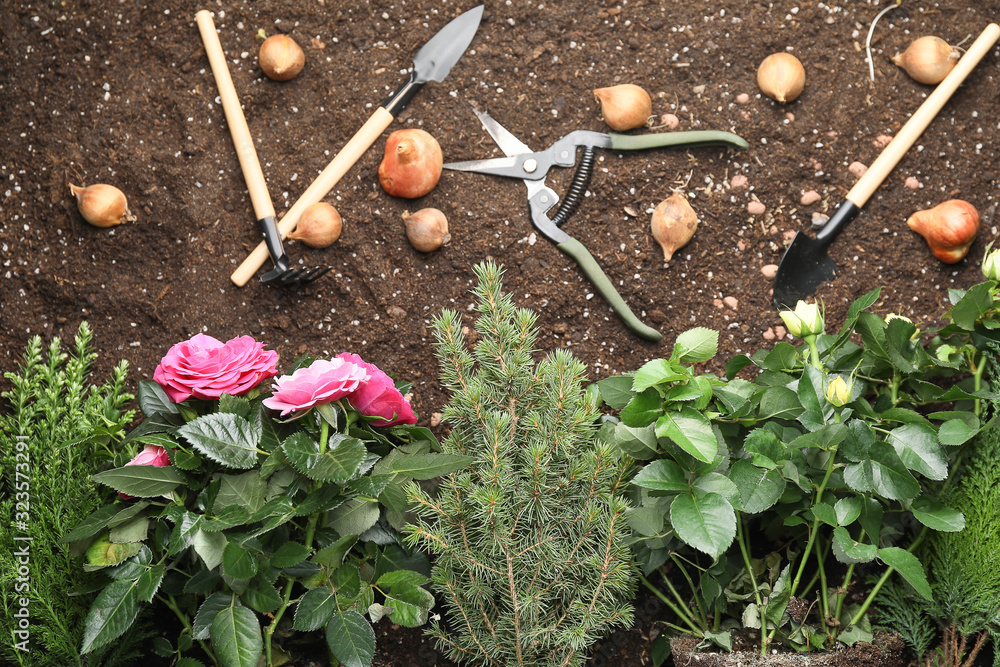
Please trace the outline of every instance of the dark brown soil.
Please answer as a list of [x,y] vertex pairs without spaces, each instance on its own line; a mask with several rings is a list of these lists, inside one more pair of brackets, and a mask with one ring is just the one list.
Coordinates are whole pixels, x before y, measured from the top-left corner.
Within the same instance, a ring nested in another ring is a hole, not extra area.
[[[429,325],[442,308],[470,309],[473,264],[489,257],[506,266],[506,285],[519,304],[537,309],[541,352],[569,347],[600,379],[668,354],[676,334],[696,325],[722,330],[720,360],[767,345],[780,323],[761,266],[778,263],[791,232],[811,228],[813,213],[831,213],[855,181],[847,165],[873,162],[881,135],[894,135],[931,89],[911,80],[889,60],[919,35],[936,34],[953,43],[970,40],[1000,14],[1000,0],[904,3],[880,20],[871,39],[876,82],[870,82],[864,47],[869,27],[884,1],[650,0],[489,0],[474,44],[443,83],[427,84],[391,128],[421,127],[437,137],[447,161],[500,156],[469,107],[484,109],[536,150],[575,129],[606,130],[591,89],[622,83],[636,83],[653,94],[653,126],[666,114],[676,115],[680,129],[728,129],[749,140],[750,149],[740,153],[714,148],[602,154],[584,203],[563,228],[584,242],[636,313],[665,334],[661,343],[643,342],[624,328],[572,261],[531,227],[523,184],[497,177],[446,171],[435,191],[416,201],[386,196],[375,175],[386,137],[379,139],[327,198],[344,215],[343,237],[321,252],[289,242],[293,258],[334,266],[332,274],[296,292],[253,283],[237,289],[228,277],[258,241],[254,216],[193,15],[202,5],[212,10],[276,209],[285,211],[402,79],[418,46],[475,0],[291,0],[229,1],[8,0],[0,4],[0,304],[0,369],[13,370],[30,335],[71,337],[83,319],[94,327],[102,372],[124,357],[132,364],[132,382],[147,378],[170,345],[203,331],[223,340],[250,333],[278,351],[285,366],[301,353],[319,356],[349,351],[414,382],[413,402],[425,424],[443,407]],[[976,283],[985,246],[997,235],[992,218],[1000,156],[1000,80],[994,48],[831,249],[841,274],[818,291],[836,328],[851,300],[882,284],[885,290],[875,309],[934,324],[947,307],[947,290]],[[967,260],[941,265],[904,222],[911,213],[954,197],[969,200],[984,216],[983,229]],[[650,210],[676,188],[687,195],[702,222],[691,243],[666,266],[649,230]],[[69,192],[69,184],[113,183],[125,192],[139,221],[106,231],[84,223]],[[805,92],[784,107],[757,93],[755,67],[769,53],[787,49],[798,55],[808,72]],[[264,78],[255,60],[260,30],[288,33],[303,46],[308,63],[298,78],[283,84]],[[413,251],[404,235],[401,212],[430,205],[448,214],[453,241],[432,255]],[[445,664],[409,633],[382,663],[397,665]],[[644,627],[604,658],[609,665],[649,664]],[[563,194],[571,174],[562,169],[549,180]],[[819,192],[820,203],[801,205],[802,193]],[[757,199],[766,213],[752,216],[746,206]],[[748,188],[731,188],[736,175],[746,176]]]
[[839,645],[837,649],[821,653],[792,653],[774,652],[767,655],[751,652],[715,653],[695,651],[697,640],[689,637],[675,638],[671,643],[674,664],[678,667],[890,667],[902,667],[907,664],[904,641],[897,634],[877,633],[872,642],[859,642],[851,646]]

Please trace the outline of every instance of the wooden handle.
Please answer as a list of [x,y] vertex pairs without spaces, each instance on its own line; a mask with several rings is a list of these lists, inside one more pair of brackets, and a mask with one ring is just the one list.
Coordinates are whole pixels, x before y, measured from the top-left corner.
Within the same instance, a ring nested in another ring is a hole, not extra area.
[[[306,209],[322,200],[386,129],[395,117],[383,107],[379,107],[310,185],[278,223],[278,228],[283,239],[294,230]],[[262,241],[231,276],[232,283],[242,287],[264,264],[268,256],[267,248]]]
[[211,14],[208,10],[199,10],[196,15],[196,20],[219,92],[224,112],[237,153],[242,172],[248,189],[255,214],[258,219],[276,216],[253,143],[222,49]]
[[959,86],[998,40],[1000,36],[1000,26],[991,22],[960,59],[952,70],[913,114],[846,196],[852,202],[859,208],[863,206],[943,107]]

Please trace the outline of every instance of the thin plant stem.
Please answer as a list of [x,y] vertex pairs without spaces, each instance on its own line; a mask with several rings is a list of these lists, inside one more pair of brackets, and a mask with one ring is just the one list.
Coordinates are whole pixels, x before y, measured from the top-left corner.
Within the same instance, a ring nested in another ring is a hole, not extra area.
[[879,12],[874,19],[867,34],[866,43],[866,54],[869,67],[870,79],[874,84],[875,78],[873,59],[871,51],[871,40],[876,25],[880,18],[889,11],[898,7],[902,4],[902,0],[896,0],[895,4],[888,6]]
[[756,603],[760,612],[761,622],[761,636],[760,655],[766,655],[768,643],[767,631],[766,610],[761,598],[753,572],[752,566],[744,534],[743,521],[742,515],[737,516],[737,539],[743,559],[753,590]]
[[[173,611],[182,624],[186,631],[193,635],[193,629],[187,615],[178,606],[175,598],[169,594],[167,600],[157,594],[157,599],[161,601],[166,607]],[[207,643],[203,640],[197,640],[200,646],[205,653],[211,660],[214,665],[218,665],[220,663]]]
[[689,574],[687,570],[682,564],[675,554],[672,553],[670,557],[672,562],[677,566],[688,583],[697,606],[699,614],[706,622],[701,625],[707,625],[707,614],[699,596],[699,588],[695,586],[692,578]]
[[829,615],[829,606],[827,581],[824,564],[825,556],[821,549],[820,540],[815,541],[815,548],[818,572],[820,580],[820,602],[822,606],[822,616],[824,625],[829,626],[827,619]]
[[855,566],[854,562],[848,566],[841,588],[843,592],[838,594],[837,602],[835,612],[835,618],[839,620],[842,612],[844,602],[847,596],[847,592],[851,583],[853,576]]
[[665,595],[644,576],[640,573],[639,577],[640,581],[684,622],[691,630],[679,629],[683,632],[699,638],[703,636],[703,630],[694,624],[688,613],[682,607],[677,605]]

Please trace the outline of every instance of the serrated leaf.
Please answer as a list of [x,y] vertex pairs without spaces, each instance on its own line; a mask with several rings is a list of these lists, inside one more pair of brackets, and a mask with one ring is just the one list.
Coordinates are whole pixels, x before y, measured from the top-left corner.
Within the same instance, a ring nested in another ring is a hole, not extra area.
[[236,579],[249,579],[255,575],[257,571],[257,561],[255,555],[250,552],[239,544],[233,541],[228,541],[223,549],[222,560],[222,571],[224,575]]
[[722,554],[732,543],[736,533],[736,516],[732,506],[721,495],[714,493],[700,493],[678,495],[671,504],[670,513],[671,524],[680,539],[691,546],[715,558]]
[[270,557],[271,566],[280,568],[292,566],[308,558],[312,551],[302,544],[294,542],[284,542]]
[[712,463],[718,455],[718,442],[710,421],[701,413],[691,407],[685,406],[679,412],[670,411],[662,414],[656,423],[656,433],[658,437],[668,438],[683,450],[698,460],[708,463]]
[[787,419],[796,419],[804,410],[795,392],[788,387],[780,386],[768,387],[761,396],[759,411],[760,418],[764,420]]
[[250,511],[245,507],[238,505],[229,505],[223,507],[221,511],[217,512],[214,516],[209,515],[205,515],[200,527],[207,532],[219,532],[240,525],[248,523],[251,515]]
[[401,583],[393,587],[386,597],[385,606],[392,609],[388,616],[393,622],[406,627],[418,627],[426,623],[429,611],[434,605],[434,596],[426,590],[414,585]]
[[657,456],[658,450],[658,445],[654,424],[639,428],[635,428],[622,423],[614,424],[613,441],[618,447],[632,458],[636,460],[649,460]]
[[859,542],[853,539],[846,528],[842,527],[838,527],[834,529],[834,539],[836,543],[847,557],[849,563],[858,563],[869,562],[875,558],[878,551],[876,545]]
[[663,411],[660,396],[656,389],[650,388],[633,396],[627,405],[620,411],[620,420],[626,425],[639,428],[647,426],[655,422]]
[[836,511],[835,513],[834,507],[824,502],[820,502],[814,504],[810,509],[815,517],[825,524],[836,527],[838,525]]
[[910,423],[898,427],[890,432],[888,439],[899,457],[908,469],[918,472],[929,479],[939,481],[945,479],[948,474],[948,463],[947,458],[937,439],[937,435],[932,427],[919,423]]
[[199,607],[192,624],[192,637],[196,640],[204,640],[209,638],[210,630],[215,617],[221,610],[227,608],[232,604],[233,596],[231,592],[218,592],[209,596]]
[[120,636],[131,626],[137,616],[139,599],[136,587],[138,582],[131,580],[119,580],[112,582],[105,587],[93,602],[84,623],[84,635],[81,653],[86,653],[106,645]]
[[140,381],[138,386],[137,395],[137,401],[143,414],[147,417],[151,417],[158,414],[178,415],[179,411],[175,404],[171,401],[160,385],[155,382],[147,381]]
[[778,500],[784,491],[786,483],[779,471],[773,469],[769,470],[754,466],[750,461],[743,459],[733,463],[729,476],[730,480],[736,485],[740,495],[740,509],[747,514],[757,514],[771,508]]
[[183,475],[173,466],[132,465],[105,471],[97,474],[92,477],[94,481],[104,484],[119,492],[132,496],[146,498],[167,494],[184,481]]
[[144,516],[139,516],[124,524],[116,526],[110,530],[109,539],[112,543],[122,544],[140,542],[145,539],[148,531],[149,523],[148,517]]
[[329,439],[327,451],[321,455],[319,443],[307,434],[301,431],[293,434],[282,443],[282,448],[289,461],[298,471],[314,480],[326,482],[333,481],[345,481],[350,479],[359,471],[367,453],[365,446],[359,440],[339,434],[332,434]]
[[335,592],[326,586],[317,586],[303,595],[296,607],[294,615],[293,629],[304,631],[316,630],[326,624],[337,610],[337,596]]
[[718,351],[718,342],[719,332],[702,327],[696,327],[678,335],[671,355],[672,359],[689,364],[701,363],[712,359]]
[[396,585],[403,584],[415,586],[420,586],[430,582],[429,578],[418,572],[411,570],[394,570],[396,571],[387,572],[381,575],[377,581],[377,586],[391,588]]
[[318,565],[330,568],[340,565],[350,550],[358,542],[358,535],[348,534],[343,536],[334,543],[316,552],[311,560]]
[[219,480],[220,484],[213,505],[215,511],[234,505],[245,508],[250,513],[256,512],[263,506],[267,487],[266,481],[260,478],[256,471],[250,471],[240,474],[217,474],[212,478]]
[[647,465],[636,474],[631,481],[634,485],[657,491],[668,492],[686,492],[691,488],[683,471],[676,462],[666,459],[659,459]]
[[844,526],[849,525],[859,518],[862,510],[862,499],[855,496],[850,496],[839,499],[834,506],[836,517],[837,525]]
[[475,461],[473,457],[452,454],[438,453],[428,453],[426,454],[404,455],[394,459],[391,466],[391,472],[417,480],[430,480],[463,469]]
[[147,603],[151,602],[162,581],[165,571],[165,565],[161,564],[154,565],[144,571],[139,577],[136,584],[136,594],[140,600]]
[[379,515],[379,507],[377,503],[358,498],[354,498],[329,513],[328,525],[342,535],[360,535],[377,523]]
[[887,547],[878,550],[878,557],[884,562],[895,569],[924,599],[929,601],[933,600],[932,592],[922,565],[915,555],[904,549],[897,547]]
[[95,511],[83,520],[72,530],[60,539],[59,543],[66,543],[75,542],[89,538],[103,531],[109,521],[121,511],[122,505],[115,503],[103,507]]
[[689,374],[677,372],[668,360],[662,359],[655,359],[646,363],[635,371],[631,388],[633,393],[640,393],[651,387],[687,379]]
[[93,543],[86,551],[87,562],[84,567],[87,572],[106,567],[118,565],[139,553],[142,547],[142,543],[113,543],[104,536]]
[[210,632],[213,650],[225,667],[255,667],[263,653],[263,640],[259,624],[254,613],[232,597],[230,604],[219,612],[212,621]]
[[326,632],[327,644],[336,659],[345,667],[369,667],[374,657],[375,649],[375,634],[370,624],[356,611],[351,610],[336,613],[327,624]]
[[955,325],[967,331],[974,331],[977,320],[993,306],[993,298],[991,292],[991,283],[987,281],[974,286],[964,293],[948,314],[951,318]]
[[258,580],[254,581],[241,596],[241,600],[252,609],[262,614],[270,614],[280,607],[282,600],[280,593],[270,584],[265,581]]
[[227,540],[224,534],[215,532],[208,532],[198,529],[194,534],[192,541],[192,546],[197,554],[201,557],[204,564],[207,569],[213,569],[221,563],[223,559],[223,554],[227,544]]
[[945,532],[958,532],[965,528],[966,522],[963,513],[950,507],[945,506],[935,499],[928,496],[921,496],[914,500],[911,507],[911,512],[920,523],[934,530]]
[[183,592],[190,594],[200,594],[207,593],[215,589],[221,579],[221,577],[217,571],[211,570],[200,569],[185,583]]
[[246,419],[235,414],[219,413],[210,413],[187,423],[179,429],[178,433],[191,443],[199,452],[211,459],[231,468],[240,469],[250,469],[256,465],[258,458],[257,448],[261,437],[260,427],[256,426]]
[[601,380],[596,383],[599,389],[601,397],[610,408],[617,410],[624,408],[632,398],[632,394],[631,389],[633,380],[631,376],[622,375],[618,375]]

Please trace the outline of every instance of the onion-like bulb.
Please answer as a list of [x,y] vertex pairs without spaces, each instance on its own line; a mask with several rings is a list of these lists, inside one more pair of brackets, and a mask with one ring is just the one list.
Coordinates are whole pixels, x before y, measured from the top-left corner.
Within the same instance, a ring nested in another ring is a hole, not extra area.
[[299,241],[313,248],[325,248],[338,240],[342,230],[342,218],[336,208],[325,202],[318,202],[307,209],[293,231],[286,238]]
[[804,88],[805,80],[805,71],[800,61],[792,54],[785,52],[777,52],[765,58],[758,67],[756,77],[759,88],[765,95],[781,103],[791,102],[798,98]]
[[404,198],[416,198],[426,195],[437,185],[443,169],[443,156],[439,143],[430,133],[418,128],[412,128],[394,131],[387,140],[383,159],[378,168],[378,176],[383,189],[392,196]]
[[126,197],[122,191],[114,186],[106,184],[96,184],[89,186],[81,187],[69,184],[71,192],[76,197],[78,209],[85,220],[90,224],[97,227],[104,228],[115,226],[127,221],[135,221],[136,217],[129,210]]
[[698,226],[697,215],[682,193],[676,193],[660,203],[655,209],[652,215],[651,222],[652,234],[663,250],[664,262],[669,262],[676,251],[688,243],[693,236]]
[[907,221],[907,225],[914,231],[924,237],[935,257],[946,264],[956,263],[966,256],[979,231],[980,217],[976,208],[964,200],[953,199],[945,201],[930,209],[916,212]]
[[258,62],[263,72],[270,78],[277,81],[287,81],[297,76],[304,66],[305,56],[300,46],[289,36],[282,34],[275,34],[268,38],[261,44],[258,55]]
[[602,115],[606,124],[613,130],[621,132],[643,126],[652,113],[651,97],[642,87],[632,84],[622,84],[593,90],[594,97],[600,102]]
[[448,229],[447,219],[443,212],[435,208],[425,208],[412,213],[404,211],[402,215],[406,228],[407,237],[412,246],[420,252],[431,252],[448,243],[451,239]]
[[911,78],[920,83],[934,85],[940,83],[955,66],[961,54],[958,49],[954,48],[941,38],[934,36],[923,36],[911,43],[903,53],[895,55],[892,59],[893,63],[902,68]]

